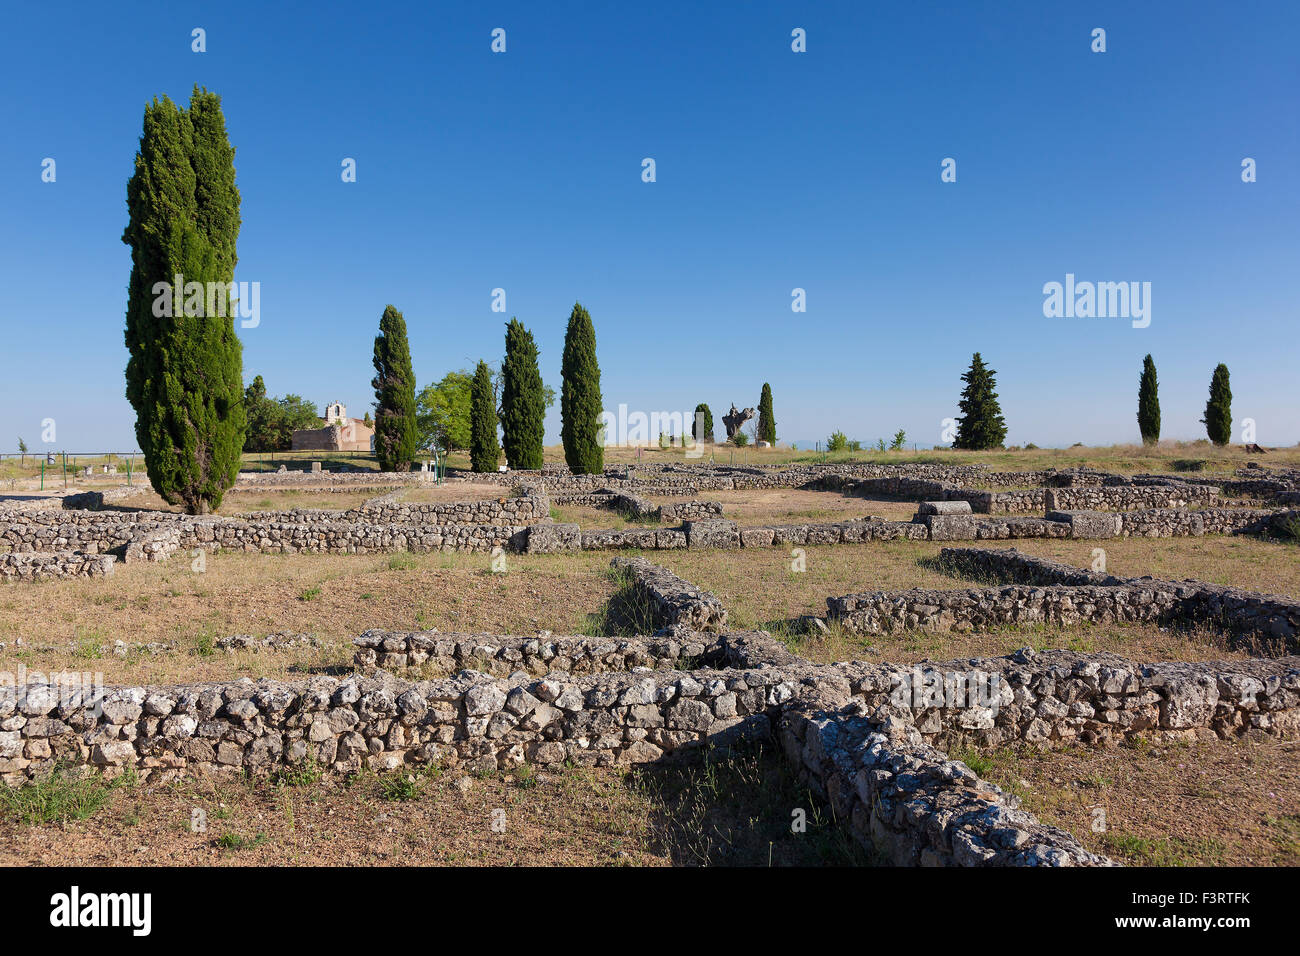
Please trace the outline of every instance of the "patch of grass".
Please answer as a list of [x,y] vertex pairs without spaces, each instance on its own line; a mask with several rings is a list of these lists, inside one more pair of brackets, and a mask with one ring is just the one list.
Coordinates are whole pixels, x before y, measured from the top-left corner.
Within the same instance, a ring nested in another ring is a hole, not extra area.
[[57,766],[47,775],[16,787],[0,786],[0,809],[4,814],[20,823],[31,825],[82,820],[87,818],[107,804],[115,790],[134,786],[138,778],[133,774],[124,774],[109,782],[96,775],[77,775],[64,766]]
[[382,799],[390,801],[412,801],[420,798],[423,787],[423,781],[413,775],[392,774],[379,778],[379,794]]
[[312,586],[301,592],[298,599],[305,602],[314,600],[320,596],[323,589],[319,586]]
[[250,849],[265,843],[268,838],[265,833],[260,832],[251,837],[233,833],[226,833],[217,838],[216,844],[219,848],[237,851]]
[[1158,866],[1162,867],[1215,865],[1223,855],[1223,845],[1217,840],[1209,838],[1191,840],[1178,837],[1168,838],[1145,838],[1123,833],[1108,832],[1101,835],[1100,840],[1110,854],[1148,866]]
[[418,567],[420,563],[418,558],[414,555],[408,552],[398,552],[391,555],[386,563],[389,570],[410,570]]
[[296,788],[316,785],[321,780],[322,770],[318,762],[314,759],[308,759],[299,765],[277,768],[271,775],[272,784]]

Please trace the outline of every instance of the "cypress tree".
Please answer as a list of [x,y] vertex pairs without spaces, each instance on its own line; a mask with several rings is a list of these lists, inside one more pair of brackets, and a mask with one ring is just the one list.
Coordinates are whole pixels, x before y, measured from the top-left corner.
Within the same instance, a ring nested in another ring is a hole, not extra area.
[[1209,397],[1205,411],[1205,417],[1201,420],[1206,426],[1208,436],[1213,443],[1220,446],[1226,445],[1230,442],[1232,425],[1231,404],[1231,394],[1228,369],[1225,364],[1220,363],[1213,372],[1209,390]]
[[759,418],[757,432],[757,439],[775,446],[776,440],[776,424],[773,413],[771,389],[769,383],[763,383],[758,411]]
[[713,418],[710,407],[705,403],[701,403],[696,406],[694,420],[692,424],[692,434],[696,441],[714,443],[714,427]]
[[1158,385],[1156,369],[1151,355],[1149,353],[1144,360],[1138,395],[1138,423],[1144,445],[1153,445],[1158,442],[1161,428],[1161,416],[1158,395]]
[[543,441],[545,406],[544,388],[538,365],[539,353],[531,332],[513,317],[506,329],[506,353],[502,368],[502,442],[509,467],[513,469],[541,469],[543,462]]
[[960,449],[984,450],[1000,446],[1003,442],[1007,431],[996,393],[995,370],[987,368],[978,352],[973,355],[971,367],[961,378],[966,383],[959,405],[962,415],[958,417],[958,432],[952,447]]
[[131,248],[132,268],[128,286],[125,340],[128,352],[126,395],[136,413],[136,434],[153,487],[163,499],[198,515],[217,508],[238,474],[246,427],[242,373],[242,346],[234,330],[229,291],[236,264],[240,198],[235,184],[234,151],[228,140],[219,96],[195,86],[188,110],[183,110],[165,96],[146,105],[134,172],[127,186],[128,223],[121,239]]
[[477,365],[471,389],[471,434],[470,445],[471,467],[474,472],[496,472],[501,451],[497,437],[497,413],[494,400],[491,371],[486,363],[480,359]]
[[385,307],[374,343],[373,363],[376,373],[371,384],[375,391],[375,449],[381,471],[407,471],[415,457],[417,446],[415,379],[410,354],[406,325],[402,313],[390,304]]
[[567,465],[575,473],[601,473],[603,469],[603,450],[600,435],[602,404],[594,329],[589,313],[576,302],[568,322],[562,359],[561,432]]

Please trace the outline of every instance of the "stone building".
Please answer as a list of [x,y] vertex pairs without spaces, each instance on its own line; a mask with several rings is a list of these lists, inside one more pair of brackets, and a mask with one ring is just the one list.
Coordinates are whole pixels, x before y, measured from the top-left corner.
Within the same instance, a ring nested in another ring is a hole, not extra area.
[[346,406],[336,401],[328,403],[321,427],[313,429],[299,429],[292,433],[292,450],[374,451],[374,429],[362,419],[348,417]]

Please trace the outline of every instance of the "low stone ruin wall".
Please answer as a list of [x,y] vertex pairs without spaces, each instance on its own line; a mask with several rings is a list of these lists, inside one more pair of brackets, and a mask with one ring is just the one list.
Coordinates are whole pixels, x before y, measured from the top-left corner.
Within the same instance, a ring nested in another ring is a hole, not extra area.
[[480,551],[509,546],[523,548],[523,529],[534,522],[550,522],[548,498],[531,495],[469,502],[401,504],[375,498],[362,507],[341,512],[319,509],[256,513],[244,517],[194,516],[152,511],[46,511],[15,514],[0,523],[0,545],[16,552],[83,551],[92,555],[122,550],[130,561],[133,544],[169,536],[170,550],[198,548],[285,553],[299,552],[356,553],[403,550]]
[[99,577],[110,575],[114,571],[115,558],[107,555],[87,554],[83,552],[60,551],[54,552],[0,553],[0,578],[6,582]]
[[659,627],[685,626],[697,631],[720,631],[726,627],[727,611],[715,596],[643,558],[628,559],[615,558],[611,563],[612,568],[627,575],[633,588],[649,606],[654,623]]
[[875,634],[902,628],[942,631],[959,631],[1041,624],[1068,626],[1080,623],[1105,624],[1150,624],[1204,627],[1253,642],[1260,637],[1293,653],[1300,651],[1300,600],[1196,581],[1173,582],[1144,578],[1123,579],[1073,568],[1012,550],[942,549],[938,559],[941,565],[983,580],[1009,579],[1019,583],[988,587],[947,590],[921,589],[855,594],[827,599],[828,615],[854,633]]
[[1085,850],[1071,834],[1045,825],[1019,807],[1017,799],[982,779],[966,765],[927,745],[896,742],[876,731],[856,703],[840,707],[809,705],[788,709],[778,737],[788,760],[811,791],[831,805],[836,819],[846,822],[858,842],[872,850],[881,861],[900,866],[1105,866],[1111,861]]
[[1197,505],[1213,505],[1219,498],[1219,487],[1179,483],[1150,485],[1053,488],[1045,489],[1043,507],[1047,510],[1085,510],[1124,511],[1138,509],[1182,509]]
[[372,499],[360,507],[343,513],[344,520],[360,520],[378,524],[482,525],[491,525],[515,527],[550,520],[550,500],[543,495],[525,495],[473,501],[426,503],[400,501],[388,496],[381,499]]
[[356,638],[354,661],[358,671],[369,672],[377,668],[394,673],[413,668],[450,674],[466,669],[503,677],[519,671],[537,677],[553,672],[575,674],[629,672],[638,668],[661,669],[686,669],[687,663],[718,655],[718,639],[701,632],[687,633],[683,640],[596,638],[577,636],[549,636],[529,637],[427,632],[396,632],[371,630]]

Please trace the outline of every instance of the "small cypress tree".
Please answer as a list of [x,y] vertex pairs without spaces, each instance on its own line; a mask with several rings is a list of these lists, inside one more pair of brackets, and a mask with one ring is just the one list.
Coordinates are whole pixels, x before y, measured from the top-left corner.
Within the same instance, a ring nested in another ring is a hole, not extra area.
[[757,432],[757,439],[775,445],[776,441],[776,424],[773,413],[771,389],[769,383],[763,383],[758,411],[759,418]]
[[[131,249],[125,340],[129,356],[126,371],[126,396],[136,412],[136,438],[144,455],[151,484],[163,499],[198,515],[217,508],[238,474],[246,428],[241,344],[234,330],[230,297],[222,292],[233,280],[241,201],[235,184],[234,153],[227,136],[219,97],[195,86],[188,111],[164,97],[147,105],[133,174],[127,186],[128,223],[121,238]],[[177,274],[185,287],[173,288]]]
[[471,431],[470,450],[472,471],[480,473],[496,471],[501,451],[497,436],[498,417],[494,399],[491,371],[486,362],[480,360],[477,365],[471,389]]
[[692,434],[696,441],[714,443],[714,427],[713,418],[710,407],[705,403],[701,403],[696,406],[694,418],[692,425]]
[[532,335],[517,319],[512,318],[506,329],[506,353],[502,368],[502,406],[501,411],[502,441],[509,467],[513,469],[540,469],[543,464],[543,445],[545,402],[544,388],[538,365],[539,353]]
[[402,313],[390,304],[385,307],[374,343],[373,362],[376,374],[371,383],[375,391],[375,452],[382,471],[407,471],[415,457],[417,449],[415,382],[405,321]]
[[1215,445],[1224,446],[1230,442],[1232,425],[1231,402],[1232,397],[1229,380],[1229,371],[1225,364],[1220,363],[1213,372],[1209,390],[1209,397],[1205,411],[1205,417],[1201,420],[1206,426],[1208,436]]
[[960,449],[984,450],[1000,446],[1004,441],[1007,429],[1000,408],[996,391],[995,370],[986,367],[979,352],[973,354],[971,367],[961,378],[966,383],[959,406],[962,413],[958,418],[958,432],[952,447]]
[[1158,442],[1161,428],[1161,416],[1158,395],[1158,385],[1156,369],[1152,357],[1149,353],[1144,359],[1143,370],[1140,380],[1137,418],[1144,445],[1153,445]]
[[602,405],[599,367],[597,361],[594,329],[589,312],[576,302],[568,322],[562,359],[561,434],[567,463],[573,473],[603,473],[603,450],[600,433]]

